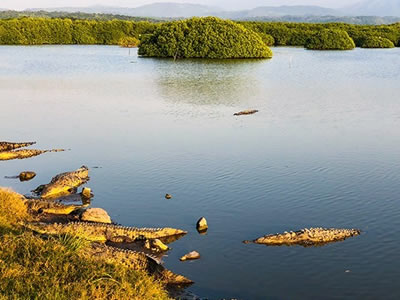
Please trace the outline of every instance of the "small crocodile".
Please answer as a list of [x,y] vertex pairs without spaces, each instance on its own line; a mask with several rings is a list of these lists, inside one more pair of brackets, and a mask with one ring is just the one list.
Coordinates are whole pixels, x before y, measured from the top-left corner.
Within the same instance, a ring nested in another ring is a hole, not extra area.
[[18,143],[1,141],[0,144],[0,152],[13,150],[30,146],[36,144],[36,142],[22,142]]
[[85,166],[83,166],[75,171],[63,173],[53,177],[50,183],[45,185],[40,186],[34,190],[32,192],[38,195],[44,199],[52,199],[56,198],[70,194],[75,191],[76,188],[85,183],[90,179],[88,175],[89,169]]
[[157,258],[154,258],[150,255],[140,252],[112,247],[102,244],[92,243],[91,247],[87,250],[85,254],[92,258],[111,263],[120,263],[129,268],[137,270],[144,270],[153,275],[162,282],[166,284],[177,285],[186,285],[193,284],[193,281],[181,275],[176,274],[168,270],[158,262]]
[[38,233],[52,235],[67,234],[82,238],[94,242],[104,242],[108,241],[115,242],[132,242],[136,240],[147,239],[158,239],[171,236],[178,236],[186,234],[187,232],[179,229],[169,228],[145,228],[127,227],[118,225],[98,223],[80,222],[70,222],[65,224],[55,223],[50,224],[44,223],[30,223],[26,225],[26,227]]
[[45,153],[54,152],[61,152],[66,150],[60,149],[47,150],[27,149],[20,149],[22,150],[8,151],[0,152],[0,161],[14,160],[17,159],[24,159],[34,157]]
[[361,234],[361,230],[355,229],[315,228],[308,229],[303,229],[301,230],[268,235],[264,236],[252,241],[244,241],[244,243],[250,243],[263,244],[272,246],[291,245],[315,246],[344,240],[350,237],[356,236]]
[[27,206],[28,210],[31,214],[41,214],[43,213],[57,215],[68,215],[75,211],[89,206],[89,203],[85,204],[76,205],[74,204],[70,204],[66,205],[58,202],[41,199],[26,199],[25,202]]
[[246,111],[241,111],[234,114],[234,116],[250,115],[254,114],[260,111],[256,110],[244,110]]

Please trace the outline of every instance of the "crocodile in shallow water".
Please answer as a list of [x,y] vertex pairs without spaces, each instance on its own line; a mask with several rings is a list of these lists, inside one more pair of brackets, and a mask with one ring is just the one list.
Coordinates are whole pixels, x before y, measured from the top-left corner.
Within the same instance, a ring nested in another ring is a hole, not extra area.
[[314,228],[304,229],[301,230],[268,235],[264,236],[252,241],[244,241],[244,243],[250,243],[263,244],[272,246],[291,245],[316,246],[325,244],[333,242],[341,241],[354,236],[360,235],[361,231],[357,229]]
[[66,150],[60,149],[47,150],[27,149],[20,149],[22,150],[8,151],[0,152],[0,161],[4,161],[18,159],[24,159],[34,157],[45,153],[54,152],[61,152]]
[[166,269],[153,257],[142,252],[139,252],[107,246],[103,244],[93,243],[87,251],[86,255],[90,256],[91,258],[112,263],[120,263],[129,268],[137,270],[144,270],[153,275],[158,279],[167,284],[182,285],[188,285],[194,283],[191,280],[181,275],[176,274]]
[[1,141],[0,144],[0,152],[4,151],[8,151],[13,150],[30,146],[36,144],[36,142],[22,142],[18,143]]
[[56,235],[63,234],[71,235],[94,242],[104,242],[109,241],[119,243],[128,242],[132,242],[136,240],[149,239],[158,239],[171,236],[182,236],[188,232],[179,229],[169,228],[144,228],[128,227],[111,224],[80,222],[70,222],[65,224],[55,223],[50,224],[44,223],[30,223],[26,225],[29,229],[42,234]]
[[46,199],[52,199],[56,198],[70,194],[74,192],[76,188],[85,183],[90,179],[88,175],[89,169],[85,166],[83,166],[75,171],[63,173],[53,177],[50,183],[45,185],[41,185],[33,191],[31,191],[40,196],[41,198]]

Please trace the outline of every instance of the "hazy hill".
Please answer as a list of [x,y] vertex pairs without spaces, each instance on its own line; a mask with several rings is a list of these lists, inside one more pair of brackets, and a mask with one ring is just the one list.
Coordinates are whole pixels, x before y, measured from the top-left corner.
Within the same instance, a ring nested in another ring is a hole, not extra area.
[[155,3],[153,4],[146,5],[135,8],[118,7],[108,6],[100,6],[100,5],[85,7],[69,7],[47,8],[39,8],[29,9],[29,11],[41,11],[56,12],[54,11],[71,12],[95,13],[110,14],[116,14],[120,15],[144,17],[165,18],[177,18],[181,17],[204,16],[215,15],[221,12],[222,10],[218,8],[204,5],[194,4],[168,3]]
[[311,15],[315,16],[336,15],[342,15],[339,11],[333,9],[316,6],[265,6],[263,7],[258,7],[250,10],[246,10],[230,13],[237,17],[242,18],[262,17],[292,16],[311,16]]
[[30,11],[39,11],[41,10],[51,12],[57,11],[70,12],[96,13],[113,14],[142,17],[167,18],[173,18],[199,16],[217,16],[229,18],[266,17],[276,16],[295,15],[299,16],[308,15],[322,16],[323,15],[340,15],[341,13],[337,10],[315,6],[283,6],[275,7],[271,6],[259,7],[249,10],[235,11],[223,10],[217,7],[195,4],[190,4],[174,3],[156,3],[142,6],[135,8],[130,8],[106,6],[74,7],[44,8],[40,8],[30,9]]
[[348,14],[358,15],[379,16],[396,16],[400,17],[400,0],[364,0],[357,4],[348,7],[342,10]]

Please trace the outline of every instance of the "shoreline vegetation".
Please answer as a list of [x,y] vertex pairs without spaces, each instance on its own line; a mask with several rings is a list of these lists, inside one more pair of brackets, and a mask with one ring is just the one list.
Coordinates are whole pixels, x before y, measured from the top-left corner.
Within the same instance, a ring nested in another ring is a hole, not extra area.
[[96,259],[90,250],[90,243],[83,239],[67,235],[43,236],[35,234],[22,226],[27,222],[32,221],[32,217],[29,213],[22,196],[8,189],[0,188],[0,298],[5,299],[136,299],[170,299],[164,285],[142,270],[134,270],[117,261]]
[[139,47],[139,53],[146,56],[183,58],[187,57],[206,58],[225,58],[272,57],[268,46],[298,46],[314,50],[349,50],[355,47],[370,48],[387,48],[400,47],[400,23],[389,25],[356,25],[340,23],[293,23],[242,21],[238,22],[211,17],[164,22],[113,20],[106,21],[59,18],[48,18],[23,17],[11,19],[0,19],[0,45],[119,45],[125,47]]

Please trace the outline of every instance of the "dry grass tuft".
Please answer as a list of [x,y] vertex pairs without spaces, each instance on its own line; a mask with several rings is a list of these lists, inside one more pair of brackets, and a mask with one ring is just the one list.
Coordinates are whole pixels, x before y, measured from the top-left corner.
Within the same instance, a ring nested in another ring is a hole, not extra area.
[[9,189],[0,188],[0,225],[7,227],[19,225],[20,223],[29,219],[29,215],[27,211],[27,208],[25,204],[23,196]]

